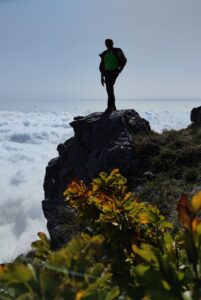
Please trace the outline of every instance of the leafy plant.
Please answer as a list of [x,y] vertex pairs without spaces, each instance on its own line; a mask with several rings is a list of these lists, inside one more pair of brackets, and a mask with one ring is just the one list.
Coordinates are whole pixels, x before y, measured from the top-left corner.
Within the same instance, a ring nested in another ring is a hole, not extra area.
[[130,277],[130,269],[134,262],[133,257],[132,245],[144,242],[148,242],[153,245],[162,249],[164,236],[165,232],[173,227],[171,224],[165,220],[165,217],[161,215],[159,209],[145,202],[140,202],[140,199],[127,190],[127,180],[120,174],[118,169],[114,169],[109,175],[103,172],[100,173],[99,177],[93,180],[91,185],[88,187],[81,181],[73,181],[64,193],[67,202],[75,209],[78,216],[82,222],[83,227],[89,227],[91,232],[104,235],[105,241],[104,245],[106,255],[111,264],[114,278],[121,289],[129,289],[132,284]]
[[[164,240],[165,242],[163,252],[156,248],[148,244],[141,244],[139,248],[134,244],[133,250],[143,261],[143,263],[138,265],[133,269],[133,273],[138,278],[141,289],[146,289],[147,299],[201,299],[201,220],[198,215],[201,210],[201,192],[196,193],[193,197],[190,204],[186,195],[181,196],[177,206],[179,220],[181,225],[183,228],[174,238],[167,234]],[[154,286],[153,283],[153,277],[154,279]]]
[[[111,280],[112,275],[110,269],[110,264],[105,265],[99,261],[101,252],[98,251],[103,241],[103,237],[99,236],[90,237],[84,233],[71,240],[67,246],[58,251],[47,254],[47,249],[44,248],[45,236],[40,234],[40,240],[32,244],[36,252],[32,264],[27,264],[19,261],[0,267],[0,299],[13,299],[17,300],[30,299],[39,300],[37,299],[48,300],[53,299],[57,300],[66,299],[74,299],[78,300],[83,299],[91,300],[96,298],[101,300],[106,299],[110,300],[114,299],[119,295],[119,291],[118,287],[113,286]],[[40,253],[40,261],[38,258]]]
[[127,180],[120,174],[118,169],[114,169],[109,175],[103,172],[100,173],[99,177],[93,180],[91,185],[88,187],[81,181],[73,181],[68,187],[64,193],[67,202],[76,209],[77,214],[85,226],[89,226],[94,232],[103,234],[105,238],[130,252],[130,246],[134,240],[138,243],[146,241],[159,246],[159,240],[162,239],[165,230],[173,227],[171,226],[160,213],[159,209],[148,203],[139,201],[141,199],[128,191],[127,185]]
[[39,239],[32,243],[32,250],[27,261],[22,261],[18,258],[15,262],[5,265],[0,265],[0,300],[82,300],[132,300],[201,300],[201,192],[195,193],[190,202],[186,194],[180,197],[177,207],[178,220],[180,225],[179,231],[172,230],[172,226],[161,214],[158,208],[141,200],[127,189],[127,180],[115,169],[109,175],[103,172],[88,187],[81,181],[74,181],[69,185],[64,193],[66,198],[67,204],[73,207],[85,232],[78,234],[63,248],[54,252],[51,251],[48,239],[44,233],[38,233]]

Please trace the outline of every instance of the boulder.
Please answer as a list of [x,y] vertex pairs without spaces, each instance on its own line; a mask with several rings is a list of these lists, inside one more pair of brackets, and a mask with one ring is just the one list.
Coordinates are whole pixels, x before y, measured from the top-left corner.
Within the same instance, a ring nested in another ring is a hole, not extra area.
[[79,226],[76,222],[76,218],[73,211],[67,205],[64,201],[63,193],[69,183],[75,179],[83,180],[87,185],[102,171],[109,172],[115,168],[119,168],[121,173],[130,181],[139,172],[145,172],[144,163],[135,158],[135,149],[134,145],[135,135],[149,133],[151,129],[148,121],[140,117],[138,113],[132,109],[127,110],[120,110],[109,113],[93,113],[87,116],[75,117],[73,122],[70,123],[74,130],[74,136],[69,139],[62,144],[58,145],[57,149],[59,154],[57,158],[52,159],[48,164],[44,181],[45,200],[42,202],[44,214],[48,222],[47,225],[50,235],[52,243],[52,248],[58,248],[64,244],[75,232],[79,231]]
[[192,120],[190,121],[198,125],[201,125],[201,106],[198,107],[194,108],[191,110],[190,118]]

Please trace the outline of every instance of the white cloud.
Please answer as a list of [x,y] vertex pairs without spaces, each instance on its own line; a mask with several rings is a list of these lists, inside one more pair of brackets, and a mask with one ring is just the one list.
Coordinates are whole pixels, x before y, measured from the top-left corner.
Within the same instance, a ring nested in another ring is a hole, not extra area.
[[0,204],[0,238],[1,242],[0,253],[0,262],[13,258],[22,251],[28,249],[32,240],[36,238],[37,232],[46,230],[44,217],[42,212],[41,203],[43,199],[43,181],[45,173],[45,168],[49,160],[53,157],[57,156],[56,148],[58,143],[63,142],[71,136],[73,131],[68,124],[74,117],[68,113],[62,113],[58,114],[52,113],[31,113],[0,111],[0,117],[1,121],[0,126],[0,189],[1,193]]

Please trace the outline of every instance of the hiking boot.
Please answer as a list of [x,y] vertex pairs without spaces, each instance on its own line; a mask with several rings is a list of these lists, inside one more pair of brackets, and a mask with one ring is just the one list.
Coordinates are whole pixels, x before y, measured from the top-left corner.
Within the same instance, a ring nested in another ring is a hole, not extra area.
[[115,106],[113,107],[108,107],[105,111],[105,113],[112,113],[110,112],[116,111],[116,107]]

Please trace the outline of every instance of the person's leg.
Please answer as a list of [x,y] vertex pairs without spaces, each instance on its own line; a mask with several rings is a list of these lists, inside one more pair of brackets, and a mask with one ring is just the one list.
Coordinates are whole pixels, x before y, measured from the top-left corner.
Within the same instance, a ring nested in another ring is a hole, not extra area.
[[108,80],[106,83],[106,88],[108,96],[108,108],[112,108],[115,104],[114,88],[114,86],[111,80]]
[[118,75],[118,74],[112,72],[108,72],[105,76],[105,80],[107,93],[108,95],[108,109],[112,109],[114,110],[116,109],[115,104],[114,85],[116,80],[116,79]]

